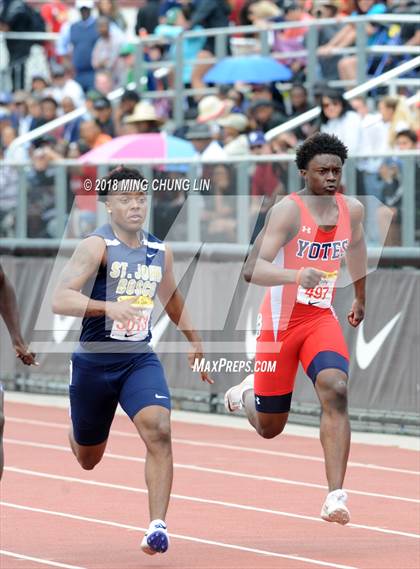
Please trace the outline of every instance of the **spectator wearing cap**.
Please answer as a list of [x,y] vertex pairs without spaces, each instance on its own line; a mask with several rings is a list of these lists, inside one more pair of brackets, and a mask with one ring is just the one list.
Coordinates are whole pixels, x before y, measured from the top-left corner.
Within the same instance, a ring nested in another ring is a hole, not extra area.
[[208,123],[217,121],[220,118],[227,115],[230,111],[233,105],[232,101],[225,100],[221,100],[218,96],[214,95],[208,95],[210,96],[203,97],[198,104],[198,110],[197,123]]
[[78,82],[73,79],[70,74],[68,68],[59,64],[52,64],[51,69],[52,85],[50,91],[51,94],[60,105],[64,97],[70,97],[73,101],[76,107],[79,107],[83,105],[85,100],[85,96],[83,90]]
[[261,99],[251,104],[248,110],[248,116],[250,117],[250,121],[254,129],[261,130],[264,132],[268,131],[282,123],[286,120],[284,116],[275,110],[275,106],[273,101]]
[[43,75],[40,74],[36,74],[31,77],[31,86],[30,88],[31,94],[37,96],[41,98],[49,94],[49,82],[47,78]]
[[80,126],[80,142],[85,144],[88,149],[90,150],[108,142],[113,139],[109,135],[102,133],[99,126],[95,120],[89,120],[87,121],[83,121]]
[[94,109],[94,113],[95,119],[100,128],[103,133],[107,134],[113,138],[115,135],[115,127],[113,122],[112,111],[112,107],[110,101],[105,96],[96,100],[93,105]]
[[94,70],[92,66],[92,54],[94,46],[99,36],[96,23],[96,19],[92,16],[91,12],[94,6],[93,0],[76,0],[76,7],[80,12],[81,20],[63,27],[60,33],[60,37],[57,43],[57,54],[61,56],[68,56],[72,50],[72,61],[75,72],[75,79],[82,87],[85,92],[94,87]]
[[200,156],[202,160],[211,159],[218,159],[222,161],[225,159],[226,155],[219,143],[213,139],[213,134],[210,125],[202,123],[204,124],[195,124],[187,131],[186,138],[188,140],[192,143],[196,151]]
[[123,44],[124,38],[119,34],[112,34],[110,30],[110,22],[108,18],[104,16],[102,16],[97,19],[97,26],[99,37],[95,44],[92,54],[92,65],[95,71],[102,70],[108,70],[112,75],[114,85],[117,85],[118,79],[118,66],[120,50]]
[[[204,123],[202,124],[195,124],[189,128],[186,135],[186,139],[191,141],[191,142],[194,147],[198,157],[200,157],[200,161],[213,160],[225,161],[226,156],[225,152],[217,140],[214,139],[214,133],[210,125]],[[210,179],[213,167],[209,164],[197,164],[197,177],[203,179]],[[205,202],[201,199],[201,205],[204,209]]]
[[223,147],[226,155],[237,155],[247,153],[249,149],[248,139],[245,133],[248,127],[248,120],[246,116],[240,113],[232,113],[218,120],[218,125],[222,127],[222,135]]
[[[135,66],[135,52],[136,50],[134,44],[130,43],[125,43],[120,47],[119,56],[117,67],[118,81],[119,85],[126,86],[126,87],[131,83],[135,82],[134,70]],[[146,74],[138,78],[136,82],[143,86],[143,84],[148,82]],[[145,55],[145,61],[147,58],[145,53]]]
[[149,133],[155,133],[160,131],[160,127],[163,121],[157,114],[153,105],[147,102],[143,101],[135,106],[133,113],[125,118],[124,123],[125,125],[129,125],[131,132],[142,134]]
[[[274,204],[276,197],[285,192],[282,184],[275,172],[271,163],[257,163],[251,177],[251,222],[253,225],[253,231],[252,242],[263,227],[267,212]],[[253,131],[248,134],[249,147],[251,154],[258,156],[266,154],[270,154],[271,150],[262,131]]]

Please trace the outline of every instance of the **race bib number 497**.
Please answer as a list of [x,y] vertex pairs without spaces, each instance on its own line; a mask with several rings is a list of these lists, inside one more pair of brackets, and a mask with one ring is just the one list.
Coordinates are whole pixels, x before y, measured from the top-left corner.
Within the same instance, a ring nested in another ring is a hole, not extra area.
[[110,336],[113,339],[127,341],[140,341],[146,339],[149,333],[150,321],[152,311],[154,305],[153,300],[148,297],[121,296],[116,300],[123,301],[133,299],[132,307],[133,306],[139,309],[138,316],[128,321],[126,325],[114,320]]
[[308,305],[315,306],[319,308],[328,308],[331,306],[333,293],[338,274],[338,270],[333,272],[326,272],[316,287],[308,289],[303,288],[302,286],[298,286],[297,293],[297,302]]

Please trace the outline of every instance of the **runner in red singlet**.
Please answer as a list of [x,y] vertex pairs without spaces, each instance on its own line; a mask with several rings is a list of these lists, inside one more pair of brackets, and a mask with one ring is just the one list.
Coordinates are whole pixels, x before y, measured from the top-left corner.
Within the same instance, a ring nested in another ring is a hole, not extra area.
[[275,362],[275,372],[256,372],[248,377],[240,384],[229,389],[225,396],[225,406],[230,412],[244,407],[250,422],[263,438],[273,438],[282,432],[288,419],[297,368],[300,362],[313,383],[322,407],[320,437],[324,452],[329,491],[321,512],[322,519],[346,525],[351,517],[346,505],[347,495],[342,489],[350,447],[350,428],[347,408],[348,352],[341,328],[332,306],[339,269],[344,257],[354,285],[355,298],[347,319],[354,328],[360,323],[364,316],[367,257],[363,231],[363,207],[360,202],[337,193],[340,186],[343,165],[347,156],[347,149],[337,137],[326,134],[316,134],[306,140],[297,151],[296,163],[305,182],[304,190],[288,196],[273,207],[262,231],[256,241],[245,266],[244,278],[249,282],[268,287],[257,321],[256,369],[268,369],[261,364],[265,361]]

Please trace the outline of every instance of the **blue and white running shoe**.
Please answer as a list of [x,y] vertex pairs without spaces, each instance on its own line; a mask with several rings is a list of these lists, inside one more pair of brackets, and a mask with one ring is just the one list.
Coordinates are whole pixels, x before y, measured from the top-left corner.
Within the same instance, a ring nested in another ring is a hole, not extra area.
[[150,524],[148,529],[143,538],[141,544],[141,548],[143,552],[149,555],[153,555],[157,553],[165,553],[169,546],[169,537],[167,531],[167,527],[164,521],[160,520],[153,520]]

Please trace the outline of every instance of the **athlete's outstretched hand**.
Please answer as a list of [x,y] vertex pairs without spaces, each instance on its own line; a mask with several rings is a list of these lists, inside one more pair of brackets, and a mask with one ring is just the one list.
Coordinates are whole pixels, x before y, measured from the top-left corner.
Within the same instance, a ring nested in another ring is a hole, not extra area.
[[133,306],[134,300],[132,298],[119,302],[114,302],[110,301],[106,303],[106,315],[111,319],[115,321],[120,322],[125,325],[128,325],[129,321],[133,320],[139,316],[140,312],[138,307]]
[[25,344],[21,343],[15,343],[14,348],[16,353],[16,357],[20,359],[24,364],[29,366],[32,365],[39,366],[39,364],[36,360],[36,355],[34,352],[30,352]]
[[[191,369],[194,369],[194,363],[197,359],[198,364],[204,357],[203,348],[201,342],[197,341],[191,343],[191,348],[189,352],[188,357],[189,364]],[[201,379],[210,384],[214,384],[214,380],[210,378],[207,372],[203,370],[204,371],[200,371]]]
[[356,298],[352,303],[352,307],[347,317],[349,322],[353,327],[357,327],[362,321],[364,317],[365,311],[365,305],[364,301]]
[[299,278],[299,283],[303,288],[308,289],[315,287],[320,282],[321,278],[325,275],[324,271],[312,268],[306,268],[301,271]]

